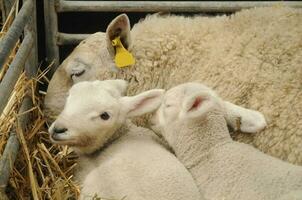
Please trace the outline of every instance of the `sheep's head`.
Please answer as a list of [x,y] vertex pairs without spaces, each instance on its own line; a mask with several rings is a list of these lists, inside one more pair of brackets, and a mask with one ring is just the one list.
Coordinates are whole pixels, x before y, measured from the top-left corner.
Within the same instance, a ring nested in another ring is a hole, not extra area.
[[109,25],[105,33],[100,32],[93,34],[79,44],[69,56],[64,61],[58,68],[54,74],[49,84],[45,101],[45,111],[46,115],[50,120],[61,112],[64,106],[68,91],[73,84],[83,81],[100,80],[108,79],[111,73],[117,69],[113,61],[115,52],[115,50],[111,42],[115,37],[119,36],[125,48],[130,48],[130,24],[127,15],[123,14],[115,18]]
[[266,121],[262,113],[254,110],[244,108],[222,100],[213,90],[202,84],[190,82],[180,85],[168,90],[164,96],[163,103],[152,118],[153,130],[158,133],[164,133],[166,128],[177,127],[175,123],[181,123],[194,120],[201,120],[209,115],[209,112],[219,113],[219,115],[224,117],[229,126],[234,130],[239,129],[244,132],[251,133],[255,133],[262,130],[267,126]]
[[175,124],[184,122],[190,120],[201,119],[205,117],[208,113],[212,111],[217,110],[223,111],[222,102],[218,96],[216,95],[214,91],[204,85],[197,83],[192,82],[179,85],[167,91],[163,98],[162,103],[160,107],[154,115],[151,123],[153,124],[152,128],[155,132],[160,133],[164,132],[167,127],[176,127]]
[[127,87],[126,81],[120,80],[107,80],[103,81],[83,82],[76,84],[70,89],[64,109],[49,129],[50,137],[53,143],[71,146],[80,153],[91,153],[100,148],[112,138],[128,117],[134,117],[156,110],[160,104],[163,90],[158,89],[147,91],[132,97],[123,96]]

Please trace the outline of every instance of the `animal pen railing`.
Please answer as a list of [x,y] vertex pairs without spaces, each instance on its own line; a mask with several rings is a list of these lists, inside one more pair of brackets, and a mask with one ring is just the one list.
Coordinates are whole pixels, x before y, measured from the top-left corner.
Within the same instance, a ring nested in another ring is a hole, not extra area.
[[90,1],[56,0],[44,0],[44,6],[46,41],[46,54],[48,63],[54,62],[54,66],[52,69],[51,73],[53,73],[59,64],[59,45],[76,44],[87,37],[90,34],[72,34],[62,33],[58,31],[58,17],[57,13],[66,12],[189,12],[212,13],[229,13],[248,8],[256,7],[271,6],[280,4],[292,7],[302,7],[302,3],[298,1],[284,2],[254,1],[239,2],[225,1],[220,2],[216,1]]
[[[36,74],[38,68],[36,27],[36,0],[23,0],[23,5],[6,33],[2,38],[0,42],[0,70],[3,68],[7,60],[18,41],[22,41],[16,54],[5,74],[0,84],[0,113],[2,113],[8,101],[16,83],[19,77],[24,70],[26,77],[30,78]],[[9,138],[6,144],[4,152],[1,156],[0,165],[0,192],[3,192],[7,184],[10,173],[18,152],[19,150],[19,142],[14,128],[9,134]],[[25,96],[20,106],[19,113],[23,113],[32,107],[31,97]],[[23,114],[18,119],[20,127],[24,130],[29,122],[29,118],[28,114]],[[4,197],[0,195],[0,199]]]

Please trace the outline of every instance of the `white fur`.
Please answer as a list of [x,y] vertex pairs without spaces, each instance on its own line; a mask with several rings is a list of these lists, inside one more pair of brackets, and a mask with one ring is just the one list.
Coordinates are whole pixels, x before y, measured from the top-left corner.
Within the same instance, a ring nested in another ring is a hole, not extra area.
[[[119,16],[112,21],[105,32],[99,32],[91,35],[77,46],[56,71],[49,84],[45,102],[45,113],[49,120],[61,112],[65,103],[67,92],[74,82],[89,80],[124,79],[130,83],[126,94],[133,95],[154,88],[162,88],[167,89],[182,83],[193,81],[205,83],[215,89],[224,99],[236,104],[258,110],[265,115],[269,126],[259,134],[243,134],[238,131],[234,134],[234,139],[251,144],[262,151],[279,158],[290,162],[302,165],[301,137],[302,127],[302,103],[301,80],[302,69],[301,65],[302,49],[301,41],[302,29],[302,10],[280,6],[272,7],[246,9],[231,15],[221,15],[213,17],[199,16],[189,17],[157,14],[148,16],[134,25],[130,32],[130,24],[126,15]],[[124,44],[136,59],[136,65],[119,69],[114,65],[113,56],[114,52],[110,39],[120,34]],[[244,114],[241,124],[244,131],[260,131],[245,125]],[[227,119],[227,123],[232,122],[233,129],[238,129],[238,119]],[[85,73],[80,76],[73,75],[72,69],[79,71],[85,69]],[[138,124],[145,125],[146,119],[140,118]],[[232,105],[231,112],[235,111]],[[262,122],[259,127],[264,127]]]
[[[226,112],[227,117],[224,118],[226,119],[228,124],[231,125],[234,129],[234,127],[239,129],[243,132],[250,133],[255,133],[260,131],[264,129],[267,125],[266,121],[262,113],[249,109],[244,108],[231,103],[226,101],[224,101]],[[239,118],[240,126],[236,127],[236,123]]]
[[[192,200],[203,199],[190,174],[174,155],[164,148],[150,130],[138,127],[129,122],[127,118],[141,115],[153,111],[160,105],[163,92],[163,90],[157,89],[147,91],[132,97],[122,96],[126,89],[127,83],[121,80],[110,80],[106,81],[82,82],[74,85],[70,90],[65,107],[57,119],[51,126],[49,130],[52,142],[73,147],[79,155],[79,169],[77,176],[81,185],[81,199],[91,199],[94,195],[105,198],[112,199],[123,199],[121,198],[140,200],[180,200],[187,199]],[[105,112],[111,117],[107,119],[101,117]]]
[[[302,168],[282,161],[265,154],[248,145],[234,141],[230,138],[226,122],[224,117],[226,112],[225,105],[230,103],[222,100],[210,89],[201,84],[195,83],[187,83],[175,87],[167,91],[163,99],[163,102],[153,119],[157,132],[160,132],[174,151],[176,155],[192,174],[198,186],[204,190],[206,199],[243,200],[273,200],[278,198],[290,200],[293,199],[302,199]],[[245,130],[254,130],[254,126],[265,126],[262,115],[256,111],[249,116],[244,112],[244,108],[239,107],[235,110],[240,110],[244,118],[255,120],[254,124],[248,124]]]

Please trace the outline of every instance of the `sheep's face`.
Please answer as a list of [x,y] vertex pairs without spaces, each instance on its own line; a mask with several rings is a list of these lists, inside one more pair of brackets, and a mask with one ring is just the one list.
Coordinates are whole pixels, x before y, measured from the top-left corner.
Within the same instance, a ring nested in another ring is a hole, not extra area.
[[79,44],[69,56],[62,63],[54,74],[49,84],[46,97],[45,98],[45,113],[49,120],[50,121],[62,111],[65,103],[68,91],[72,86],[74,84],[83,81],[102,80],[110,78],[112,73],[117,71],[117,67],[115,65],[113,60],[115,52],[114,48],[111,43],[112,40],[118,36],[120,36],[122,42],[125,48],[130,47],[130,25],[128,17],[125,15],[120,15],[110,23],[105,33],[100,32],[93,34]]
[[51,126],[49,130],[51,141],[58,144],[73,146],[80,153],[90,153],[102,147],[117,131],[122,125],[128,117],[138,116],[157,109],[161,102],[161,97],[163,93],[163,90],[151,90],[132,97],[122,97],[123,93],[125,93],[127,85],[125,81],[121,80],[108,80],[106,81],[82,82],[74,85],[70,90],[65,106],[62,112]]
[[91,35],[85,40],[80,43],[70,55],[63,63],[62,65],[66,74],[73,84],[83,81],[96,80],[99,73],[104,73],[109,70],[115,68],[115,65],[109,52],[107,48],[106,37],[105,33],[100,32]]
[[177,127],[176,123],[177,124],[182,123],[191,119],[199,118],[198,119],[205,117],[207,113],[215,109],[220,108],[220,104],[219,99],[215,93],[209,88],[201,84],[195,83],[186,83],[175,87],[167,91],[164,96],[162,103],[160,107],[153,116],[151,120],[152,128],[156,133],[162,134],[172,127]]
[[119,93],[114,90],[107,89],[108,85],[102,84],[83,82],[80,84],[76,84],[71,89],[65,106],[62,112],[50,128],[51,139],[54,143],[63,144],[83,149],[95,149],[104,144],[113,134],[123,121],[123,116],[120,115],[120,106],[118,101]]

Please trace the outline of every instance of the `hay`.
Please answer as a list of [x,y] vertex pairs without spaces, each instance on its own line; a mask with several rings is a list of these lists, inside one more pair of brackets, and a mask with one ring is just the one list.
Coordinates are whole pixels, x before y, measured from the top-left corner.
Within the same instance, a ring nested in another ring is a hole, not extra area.
[[[12,174],[10,176],[7,191],[9,199],[37,199],[64,199],[77,198],[79,194],[79,189],[72,179],[75,166],[76,156],[66,147],[62,147],[51,144],[47,131],[46,121],[40,107],[43,100],[42,96],[35,93],[30,93],[34,103],[33,108],[23,113],[17,113],[21,103],[25,96],[27,90],[32,91],[32,88],[36,88],[37,83],[39,79],[35,79],[27,80],[23,72],[19,78],[12,94],[3,112],[0,117],[0,154],[2,154],[9,136],[9,132],[15,128],[21,145],[21,149],[14,166]],[[17,123],[17,118],[28,113],[31,115],[32,123],[24,133]]]
[[[66,147],[62,147],[51,144],[47,131],[46,121],[40,107],[43,101],[43,97],[35,92],[29,92],[34,103],[33,108],[23,113],[16,113],[28,90],[32,91],[43,76],[39,76],[35,79],[27,80],[23,72],[20,77],[8,102],[0,118],[0,133],[4,133],[0,135],[0,154],[2,154],[10,132],[15,127],[21,145],[21,149],[14,166],[12,174],[10,176],[7,191],[9,199],[65,199],[76,199],[79,194],[79,188],[76,183],[72,180],[73,174],[76,164],[76,156]],[[25,114],[31,114],[31,124],[25,132],[21,129],[17,122],[17,118]]]
[[[3,113],[0,114],[0,159],[4,151],[10,132],[15,131],[18,137],[20,144],[20,149],[10,175],[7,187],[5,191],[9,199],[40,199],[38,200],[47,199],[59,200],[70,199],[77,199],[79,195],[79,186],[72,180],[77,158],[67,147],[63,147],[52,144],[49,139],[46,122],[41,107],[43,101],[44,93],[39,94],[35,89],[38,84],[42,84],[49,82],[45,75],[48,69],[40,73],[34,78],[28,80],[23,72],[17,82],[7,104],[4,109]],[[18,2],[17,0],[1,30],[0,36],[0,40],[9,28],[18,10]],[[19,46],[18,42],[0,72],[0,83],[10,65],[15,56]],[[22,113],[17,113],[25,96],[29,96],[32,100],[33,104],[32,108]],[[26,114],[30,116],[31,122],[26,130],[22,130],[18,123],[18,118]]]

